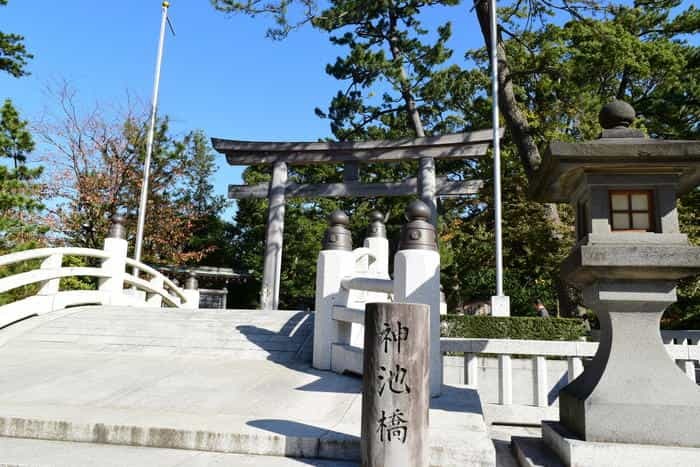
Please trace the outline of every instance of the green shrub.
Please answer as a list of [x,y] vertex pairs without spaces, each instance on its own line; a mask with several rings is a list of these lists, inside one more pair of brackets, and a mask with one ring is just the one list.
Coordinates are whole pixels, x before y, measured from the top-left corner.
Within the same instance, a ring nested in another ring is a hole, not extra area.
[[[18,301],[36,294],[39,289],[39,284],[34,283],[9,290],[0,294],[0,306]],[[22,273],[28,272],[34,270],[40,266],[40,260],[30,260],[12,264],[7,266],[0,267],[0,278],[3,278]]]
[[443,317],[442,337],[479,338],[500,338],[542,340],[578,340],[588,334],[581,319],[563,318],[501,317],[448,315]]

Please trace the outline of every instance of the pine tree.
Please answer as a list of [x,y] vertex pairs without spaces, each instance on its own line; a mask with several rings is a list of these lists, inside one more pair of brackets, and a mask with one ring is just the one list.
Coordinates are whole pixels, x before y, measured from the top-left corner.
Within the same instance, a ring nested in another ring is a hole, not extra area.
[[46,230],[39,227],[34,218],[43,207],[39,199],[39,188],[35,181],[41,174],[42,168],[31,168],[26,165],[26,155],[34,149],[34,143],[30,134],[27,129],[27,122],[21,119],[17,111],[8,98],[0,109],[0,157],[2,161],[0,167],[0,252],[5,253],[19,249],[26,248],[37,242],[41,233]]
[[[20,77],[28,74],[25,68],[28,60],[34,57],[27,51],[23,43],[24,37],[20,35],[12,33],[5,33],[0,30],[0,71],[4,71],[15,77]],[[7,5],[8,0],[0,0],[0,6]]]
[[[641,0],[606,4],[585,0],[556,3],[539,0],[527,1],[499,1],[499,70],[501,114],[507,130],[502,145],[503,168],[505,283],[515,314],[528,314],[530,301],[536,294],[553,306],[560,284],[558,267],[573,238],[571,213],[565,206],[543,205],[527,199],[528,182],[536,174],[545,146],[554,139],[577,141],[596,138],[601,130],[596,119],[602,104],[616,97],[629,101],[639,113],[638,125],[655,138],[697,138],[700,131],[700,48],[688,43],[688,37],[700,31],[700,11],[694,6],[682,8],[680,0]],[[433,43],[426,42],[419,23],[423,10],[458,2],[396,0],[382,3],[359,0],[335,0],[327,2],[326,10],[303,9],[316,27],[329,32],[330,39],[347,52],[326,69],[343,84],[326,111],[316,111],[330,120],[334,136],[339,139],[386,139],[419,135],[413,116],[418,115],[426,134],[439,134],[490,127],[491,110],[489,61],[487,47],[467,52],[468,69],[447,64],[449,25],[442,25]],[[494,287],[492,172],[489,157],[475,161],[439,162],[438,170],[458,179],[479,178],[486,182],[478,201],[443,199],[440,206],[442,282],[452,306],[490,296]],[[376,201],[391,211],[390,229],[400,224],[401,199],[312,203],[316,210],[334,203],[358,214]],[[247,219],[264,222],[264,202],[246,201],[240,203],[246,214],[239,217],[241,237],[251,242],[255,233],[259,245],[262,234]],[[411,164],[381,165],[362,167],[363,181],[395,179],[416,174]],[[699,197],[696,190],[679,202],[680,221],[693,242],[700,242],[696,228]],[[302,6],[302,0],[271,0],[265,4],[276,18],[288,30],[305,21],[285,19],[291,5]],[[679,295],[683,310],[700,310],[700,280],[683,283]],[[321,170],[293,167],[291,176],[318,182],[340,181],[341,168],[333,168],[323,178]],[[478,0],[473,3],[485,40],[490,35],[488,1]],[[250,14],[258,2],[214,1],[222,9]],[[261,264],[260,249],[245,249],[248,265]],[[266,176],[264,171],[250,167],[247,175],[253,180]],[[400,53],[392,55],[391,40],[399,44]],[[398,12],[398,28],[392,30],[392,16]],[[286,222],[286,231],[294,230],[292,217]],[[315,212],[308,212],[309,218],[323,218]],[[412,98],[417,112],[411,112]]]
[[[25,165],[26,155],[33,150],[34,146],[30,133],[26,130],[27,122],[22,120],[10,100],[6,100],[0,110],[0,255],[35,247],[42,243],[42,235],[46,230],[38,220],[38,214],[43,207],[40,201],[40,190],[36,180],[41,173],[41,168],[30,168]],[[0,294],[0,306],[36,293],[36,285],[30,285],[11,290]],[[24,272],[37,265],[19,263],[0,268],[0,277]]]

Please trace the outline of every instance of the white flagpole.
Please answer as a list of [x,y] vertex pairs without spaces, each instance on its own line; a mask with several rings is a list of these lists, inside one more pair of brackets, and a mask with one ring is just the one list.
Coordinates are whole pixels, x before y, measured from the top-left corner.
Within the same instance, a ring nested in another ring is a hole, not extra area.
[[493,107],[492,112],[493,146],[494,194],[495,234],[496,278],[496,299],[492,301],[492,315],[509,316],[509,299],[503,295],[503,263],[502,240],[502,214],[501,181],[500,139],[499,116],[499,96],[497,46],[497,0],[490,0],[490,48],[492,91],[492,97]]
[[154,133],[155,129],[160,76],[161,67],[164,44],[165,31],[169,2],[163,0],[162,7],[162,15],[158,48],[155,72],[151,111],[147,139],[146,155],[144,163],[144,173],[140,197],[140,204],[138,215],[134,260],[140,261],[141,257],[146,209],[147,205],[148,189],[150,170],[150,165],[153,147]]

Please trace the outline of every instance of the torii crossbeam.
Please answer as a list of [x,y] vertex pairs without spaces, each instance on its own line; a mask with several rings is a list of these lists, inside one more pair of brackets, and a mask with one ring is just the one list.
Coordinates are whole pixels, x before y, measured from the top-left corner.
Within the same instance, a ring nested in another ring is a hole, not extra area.
[[[459,196],[476,194],[483,184],[480,180],[454,181],[436,175],[434,159],[468,159],[485,155],[494,135],[491,129],[449,135],[409,139],[350,142],[257,142],[211,138],[214,149],[225,155],[230,165],[248,165],[271,164],[273,168],[270,184],[246,185],[229,185],[229,198],[268,198],[269,204],[261,301],[261,309],[277,309],[278,305],[282,254],[285,204],[286,197],[365,197],[404,196],[416,193],[431,207],[433,223],[436,219],[436,196]],[[419,160],[418,176],[397,182],[363,183],[359,181],[359,164],[398,161]],[[296,184],[287,182],[287,164],[307,165],[320,163],[344,164],[344,182],[324,184]]]

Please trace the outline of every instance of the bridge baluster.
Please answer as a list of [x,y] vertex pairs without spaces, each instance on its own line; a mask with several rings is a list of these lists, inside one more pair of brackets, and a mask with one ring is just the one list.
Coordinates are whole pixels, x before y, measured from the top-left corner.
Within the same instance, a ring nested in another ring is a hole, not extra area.
[[695,364],[693,360],[681,360],[677,362],[680,367],[692,382],[695,382]]
[[537,407],[548,407],[548,397],[547,364],[545,356],[535,356],[533,359],[533,377],[534,388],[533,386],[534,402]]
[[[40,288],[36,295],[48,296],[57,294],[59,292],[60,284],[60,277],[55,279],[50,279],[41,283]],[[53,254],[45,259],[41,264],[40,269],[43,270],[58,270],[62,267],[63,254]]]
[[474,353],[464,353],[464,368],[465,372],[464,379],[465,384],[476,389],[478,386],[478,355]]
[[[162,307],[162,297],[159,293],[154,293],[149,295],[147,299],[147,306],[152,307]],[[164,280],[163,276],[156,275],[151,278],[150,283],[154,288],[163,289],[164,285]]]
[[577,378],[583,371],[583,366],[581,357],[568,357],[568,382],[570,382]]
[[501,354],[499,357],[499,404],[504,405],[512,405],[513,401],[512,396],[513,383],[512,378],[512,362],[511,355],[505,354]]

